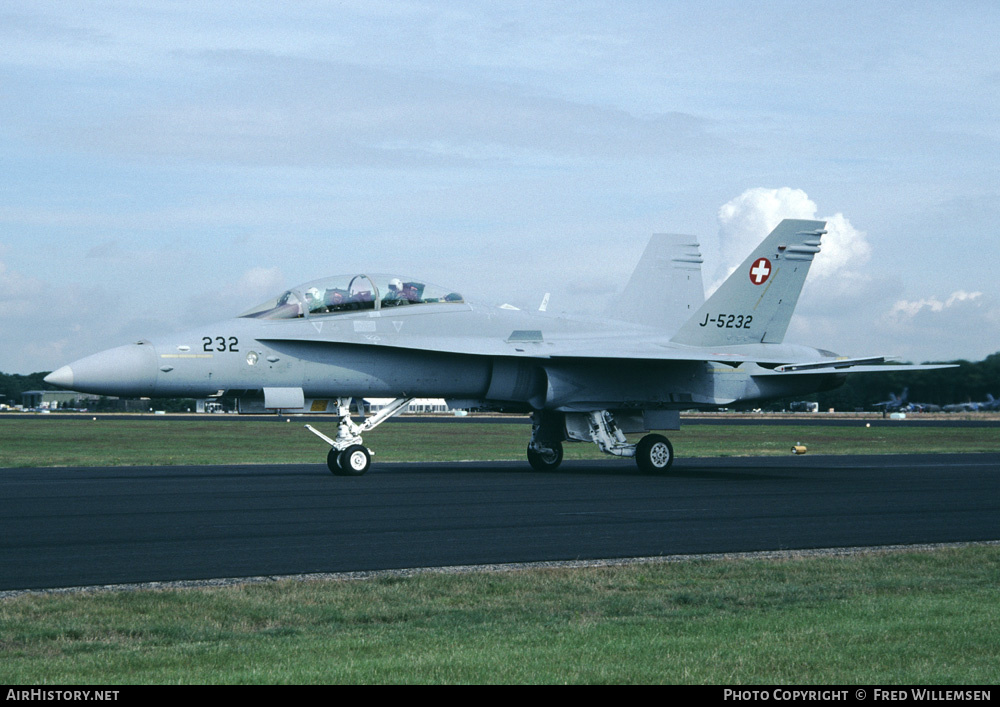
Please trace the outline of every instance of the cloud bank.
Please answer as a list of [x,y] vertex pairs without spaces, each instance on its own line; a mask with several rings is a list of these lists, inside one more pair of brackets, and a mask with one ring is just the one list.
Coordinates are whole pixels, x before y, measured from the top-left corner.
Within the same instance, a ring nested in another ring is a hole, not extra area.
[[954,292],[943,302],[939,299],[932,297],[913,301],[901,300],[896,301],[888,314],[898,320],[912,319],[924,311],[939,313],[960,303],[973,302],[983,297],[983,292],[968,292],[960,290]]

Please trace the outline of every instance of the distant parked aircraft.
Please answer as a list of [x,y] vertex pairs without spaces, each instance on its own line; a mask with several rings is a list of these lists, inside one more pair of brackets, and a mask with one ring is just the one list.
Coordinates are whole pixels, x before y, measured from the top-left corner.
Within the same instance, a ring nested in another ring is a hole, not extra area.
[[898,396],[890,392],[890,400],[877,403],[873,407],[880,407],[884,408],[885,412],[939,412],[942,408],[936,404],[908,401],[908,388],[904,388],[903,392]]
[[952,404],[943,406],[943,410],[947,412],[978,412],[995,411],[1000,410],[1000,400],[995,399],[992,394],[987,393],[987,400],[980,402],[968,401],[970,402]]

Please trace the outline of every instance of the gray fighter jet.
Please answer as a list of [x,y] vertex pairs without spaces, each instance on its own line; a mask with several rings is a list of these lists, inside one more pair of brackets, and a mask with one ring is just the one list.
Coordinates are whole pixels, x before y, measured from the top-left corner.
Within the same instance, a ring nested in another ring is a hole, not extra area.
[[890,400],[876,403],[872,406],[878,408],[882,408],[884,413],[897,412],[939,412],[942,410],[941,406],[929,403],[914,402],[908,401],[908,388],[905,388],[899,396],[889,392]]
[[992,394],[987,393],[987,400],[982,402],[970,401],[963,403],[952,404],[943,406],[943,411],[948,412],[987,412],[1000,410],[1000,400],[995,399]]
[[[937,368],[942,366],[883,366],[888,357],[844,358],[827,351],[782,342],[811,263],[820,248],[825,221],[783,220],[707,301],[703,297],[699,248],[691,236],[654,236],[609,319],[595,320],[476,305],[454,291],[398,275],[357,274],[315,281],[293,288],[237,317],[183,333],[111,349],[66,365],[45,378],[48,382],[77,391],[117,396],[182,397],[236,396],[241,412],[330,413],[338,420],[334,437],[305,426],[329,445],[328,466],[334,474],[359,475],[367,471],[372,457],[361,436],[404,408],[415,397],[445,398],[450,407],[530,413],[533,425],[526,458],[536,470],[554,470],[563,459],[563,441],[593,441],[604,453],[634,458],[642,471],[665,472],[674,460],[672,444],[660,433],[646,434],[634,445],[625,433],[680,429],[680,409],[710,409],[836,388],[848,373]],[[360,423],[351,418],[351,399],[394,398],[393,402]]]

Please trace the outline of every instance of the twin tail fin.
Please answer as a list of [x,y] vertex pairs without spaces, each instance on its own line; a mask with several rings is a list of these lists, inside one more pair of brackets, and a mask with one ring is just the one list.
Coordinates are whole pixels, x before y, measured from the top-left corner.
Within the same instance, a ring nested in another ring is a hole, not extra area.
[[683,345],[711,347],[755,343],[782,343],[814,255],[819,252],[821,236],[825,233],[826,221],[784,219],[753,252],[680,328],[670,341]]

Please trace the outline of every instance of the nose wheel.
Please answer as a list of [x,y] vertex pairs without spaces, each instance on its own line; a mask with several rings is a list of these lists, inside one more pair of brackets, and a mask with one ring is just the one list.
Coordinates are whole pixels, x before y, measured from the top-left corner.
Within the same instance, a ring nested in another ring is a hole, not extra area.
[[359,425],[352,420],[350,414],[350,398],[339,398],[338,403],[338,419],[337,438],[331,438],[307,424],[305,428],[325,441],[331,446],[327,456],[328,469],[335,475],[348,476],[361,476],[370,469],[372,452],[363,444],[361,434],[372,429],[391,417],[405,410],[412,398],[399,398],[394,400],[375,415],[366,419]]
[[366,473],[371,464],[371,455],[368,449],[362,445],[352,445],[342,451],[332,447],[327,455],[327,463],[330,470],[334,475],[353,476],[360,476]]

